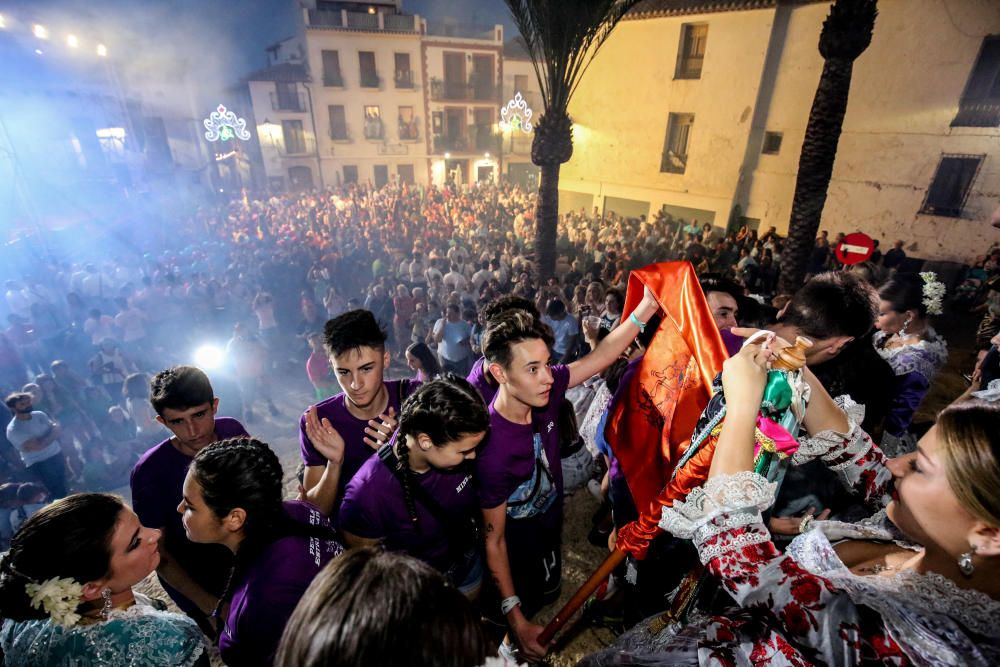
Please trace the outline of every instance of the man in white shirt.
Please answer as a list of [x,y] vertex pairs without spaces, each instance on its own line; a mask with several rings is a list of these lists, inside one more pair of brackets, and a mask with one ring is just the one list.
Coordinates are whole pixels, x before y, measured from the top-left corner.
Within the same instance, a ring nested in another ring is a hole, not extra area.
[[19,453],[27,471],[41,480],[48,490],[52,499],[56,499],[66,496],[66,462],[59,439],[62,428],[42,411],[33,411],[32,396],[26,393],[14,393],[7,397],[6,404],[14,416],[6,428],[6,434],[9,441]]
[[453,372],[462,377],[466,377],[471,369],[472,355],[471,341],[472,327],[466,322],[461,319],[461,310],[458,304],[452,303],[447,306],[446,316],[436,322],[432,335],[437,347],[443,370],[447,372]]

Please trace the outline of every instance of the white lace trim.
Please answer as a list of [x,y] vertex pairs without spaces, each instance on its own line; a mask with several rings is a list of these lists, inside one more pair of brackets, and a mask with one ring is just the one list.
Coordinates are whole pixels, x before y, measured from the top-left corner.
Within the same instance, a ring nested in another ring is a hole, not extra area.
[[991,381],[986,388],[972,393],[972,396],[978,399],[989,401],[991,402],[1000,400],[1000,379],[996,379]]
[[[702,564],[706,565],[712,560],[734,551],[738,551],[750,546],[770,542],[772,537],[766,530],[751,530],[732,537],[718,544],[708,546],[698,545],[699,558]],[[753,515],[757,522],[762,522],[761,515],[758,513]]]
[[[787,554],[812,573],[825,578],[847,592],[856,603],[866,604],[884,613],[891,609],[894,615],[902,610],[903,614],[915,616],[925,622],[931,622],[926,617],[933,615],[949,618],[966,628],[985,637],[1000,638],[1000,625],[995,621],[1000,615],[1000,602],[979,591],[959,588],[954,582],[936,573],[923,574],[912,570],[905,570],[892,577],[856,575],[849,570],[838,557],[829,539],[830,530],[815,530],[796,538],[788,547]],[[893,535],[870,526],[859,529],[857,537],[869,532],[877,539],[893,540]],[[837,531],[843,536],[846,531]]]
[[877,332],[873,337],[873,343],[877,352],[890,366],[896,376],[902,376],[916,371],[930,382],[938,370],[947,363],[948,353],[946,341],[937,334],[932,328],[928,328],[927,333],[928,337],[914,344],[890,349],[881,347],[881,341],[887,338],[883,331]]
[[743,511],[717,517],[712,521],[704,524],[695,530],[693,540],[696,545],[703,543],[716,535],[743,527],[762,523],[762,517],[760,512]]
[[675,502],[672,507],[664,507],[661,517],[660,527],[680,538],[694,539],[697,530],[720,515],[742,513],[753,510],[759,513],[769,507],[773,502],[778,485],[768,481],[760,475],[751,471],[742,471],[733,475],[723,475],[710,478],[703,487],[697,487],[691,491],[685,500]]
[[792,464],[800,465],[819,457],[829,454],[832,450],[841,448],[845,440],[855,441],[861,431],[860,425],[863,421],[865,413],[865,405],[854,402],[847,394],[835,398],[836,404],[845,412],[849,425],[846,433],[841,433],[831,430],[826,430],[811,436],[799,438],[799,449],[792,457]]

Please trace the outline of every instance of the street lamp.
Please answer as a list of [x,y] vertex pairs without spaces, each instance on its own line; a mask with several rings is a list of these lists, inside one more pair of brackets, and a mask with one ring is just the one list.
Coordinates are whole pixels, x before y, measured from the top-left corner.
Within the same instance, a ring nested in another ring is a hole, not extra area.
[[96,47],[96,54],[100,57],[107,57],[108,53],[107,47],[103,44],[98,44]]
[[72,34],[68,34],[66,40],[67,46],[74,49],[79,46],[79,42],[78,37]]
[[47,40],[49,36],[49,32],[47,28],[40,24],[33,24],[32,31],[35,37],[42,40]]

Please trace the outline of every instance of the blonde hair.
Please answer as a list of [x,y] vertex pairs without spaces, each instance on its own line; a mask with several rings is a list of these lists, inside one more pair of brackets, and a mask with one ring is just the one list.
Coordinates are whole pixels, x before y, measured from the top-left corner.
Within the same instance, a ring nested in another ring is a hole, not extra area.
[[960,504],[977,518],[993,526],[1000,526],[1000,405],[982,401],[966,401],[947,407],[940,415],[937,422],[940,450],[948,481]]

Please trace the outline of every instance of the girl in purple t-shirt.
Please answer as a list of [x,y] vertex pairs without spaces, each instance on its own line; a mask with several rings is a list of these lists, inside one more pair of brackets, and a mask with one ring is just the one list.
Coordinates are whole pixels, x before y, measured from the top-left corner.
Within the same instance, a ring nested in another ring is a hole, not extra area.
[[469,597],[477,596],[482,576],[482,554],[475,521],[478,513],[472,466],[468,465],[489,427],[489,418],[485,405],[476,391],[465,379],[450,374],[422,386],[403,403],[397,432],[391,441],[365,463],[347,486],[339,517],[345,540],[352,547],[370,545],[382,539],[390,550],[405,552],[428,563],[443,573]]
[[219,634],[219,649],[224,662],[231,665],[271,665],[284,628],[295,607],[314,577],[326,563],[343,551],[326,517],[310,504],[302,501],[283,501],[283,472],[277,457],[266,444],[247,436],[215,442],[199,452],[191,464],[183,485],[183,499],[179,507],[187,537],[193,542],[221,544],[235,553],[235,565],[212,619],[217,619],[222,608],[228,603],[229,609]]

